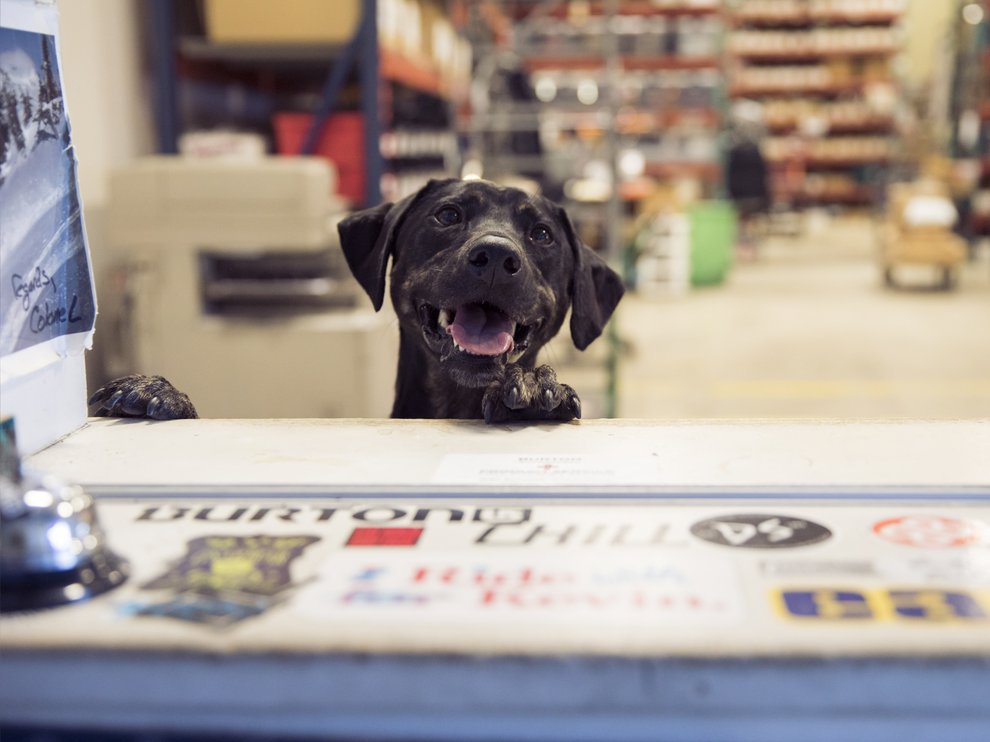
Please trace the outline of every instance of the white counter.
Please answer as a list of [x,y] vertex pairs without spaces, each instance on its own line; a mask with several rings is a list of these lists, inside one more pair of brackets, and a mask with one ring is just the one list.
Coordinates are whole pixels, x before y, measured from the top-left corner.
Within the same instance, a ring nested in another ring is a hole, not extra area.
[[98,419],[29,462],[96,490],[121,494],[180,489],[213,492],[254,490],[280,494],[413,493],[545,493],[615,488],[652,494],[676,491],[787,489],[799,491],[848,488],[861,493],[863,488],[963,490],[990,486],[990,422],[798,422],[656,423],[648,421],[585,421],[575,424],[491,426],[473,422],[354,420],[195,420],[164,423]]
[[495,428],[473,423],[314,420],[137,422],[99,420],[31,459],[29,464],[81,483],[97,496],[111,545],[132,563],[127,584],[89,603],[1,619],[0,723],[69,728],[142,729],[427,740],[694,740],[970,739],[979,739],[990,723],[990,422],[656,424],[644,420]]

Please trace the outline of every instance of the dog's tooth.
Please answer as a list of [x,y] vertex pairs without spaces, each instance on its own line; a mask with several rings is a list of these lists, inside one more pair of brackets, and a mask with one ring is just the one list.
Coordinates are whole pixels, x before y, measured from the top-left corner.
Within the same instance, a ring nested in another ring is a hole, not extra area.
[[439,326],[442,328],[447,328],[451,323],[453,318],[453,314],[451,310],[447,309],[442,309],[439,314],[438,319]]

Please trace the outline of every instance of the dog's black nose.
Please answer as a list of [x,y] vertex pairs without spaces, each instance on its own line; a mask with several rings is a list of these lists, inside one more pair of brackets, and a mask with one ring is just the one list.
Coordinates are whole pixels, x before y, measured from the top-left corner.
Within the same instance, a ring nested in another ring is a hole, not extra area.
[[521,262],[519,254],[515,248],[511,246],[492,241],[485,241],[473,247],[470,251],[467,259],[470,265],[474,267],[478,276],[497,279],[501,277],[516,275],[521,269]]

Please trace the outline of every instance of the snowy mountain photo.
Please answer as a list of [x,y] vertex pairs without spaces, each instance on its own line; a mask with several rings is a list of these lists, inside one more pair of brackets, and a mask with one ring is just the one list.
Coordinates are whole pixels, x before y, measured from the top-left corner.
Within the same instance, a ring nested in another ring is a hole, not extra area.
[[91,330],[96,315],[76,180],[76,163],[63,103],[54,36],[0,27],[0,280],[3,286],[0,295],[0,355],[5,355],[53,338]]

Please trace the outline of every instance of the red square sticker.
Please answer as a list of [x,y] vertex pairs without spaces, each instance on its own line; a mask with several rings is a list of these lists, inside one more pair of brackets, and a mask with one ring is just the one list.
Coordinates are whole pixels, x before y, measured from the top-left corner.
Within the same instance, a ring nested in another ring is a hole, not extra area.
[[423,530],[422,528],[404,528],[392,527],[386,528],[366,527],[354,528],[345,546],[397,546],[404,547],[416,545]]

